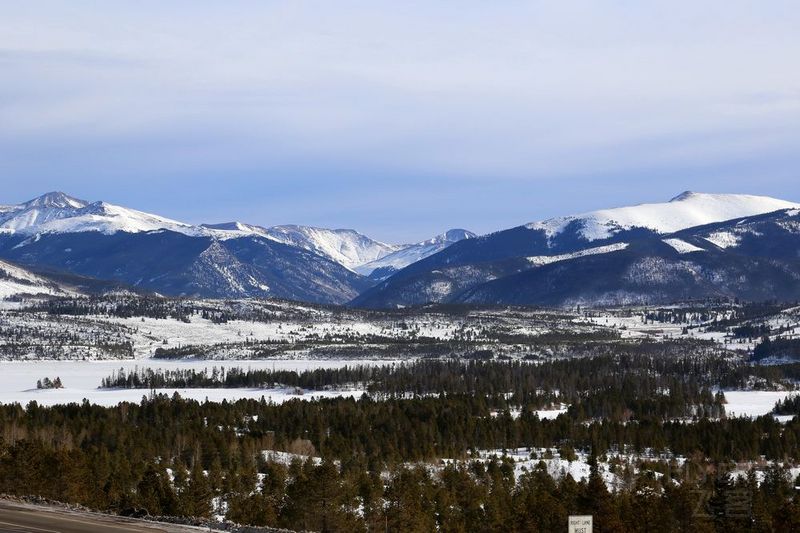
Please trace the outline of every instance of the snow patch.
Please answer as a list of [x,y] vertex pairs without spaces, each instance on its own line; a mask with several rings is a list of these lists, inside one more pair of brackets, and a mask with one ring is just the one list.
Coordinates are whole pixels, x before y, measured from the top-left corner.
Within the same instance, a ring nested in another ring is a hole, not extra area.
[[731,232],[720,231],[712,233],[705,237],[706,240],[723,249],[738,246],[740,240],[739,236]]
[[548,256],[531,256],[526,259],[534,266],[542,266],[556,262],[594,255],[609,253],[619,251],[626,249],[630,245],[627,243],[615,243],[615,244],[591,248],[572,253]]
[[707,251],[704,249],[687,242],[680,239],[671,238],[669,239],[664,239],[663,242],[667,244],[677,251],[679,254],[683,254],[701,251]]

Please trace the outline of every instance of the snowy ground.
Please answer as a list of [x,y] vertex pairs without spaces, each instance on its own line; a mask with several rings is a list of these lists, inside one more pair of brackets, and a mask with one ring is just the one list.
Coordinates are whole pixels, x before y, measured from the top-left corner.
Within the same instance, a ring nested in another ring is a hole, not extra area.
[[[498,339],[514,336],[531,337],[555,331],[567,331],[571,333],[603,333],[605,328],[590,324],[581,325],[573,322],[575,313],[548,311],[477,310],[466,313],[408,312],[400,314],[323,308],[311,309],[301,305],[268,301],[237,300],[233,301],[200,300],[179,302],[193,310],[180,320],[172,313],[173,318],[130,317],[124,318],[102,314],[59,315],[26,308],[19,304],[0,306],[0,359],[10,360],[31,359],[99,359],[150,358],[159,349],[182,349],[209,359],[254,359],[266,357],[358,357],[360,352],[373,353],[376,358],[383,352],[404,350],[408,342],[431,343],[446,341],[468,341],[478,349],[491,344],[494,350],[512,349],[498,343]],[[134,297],[119,296],[102,301],[90,310],[94,314],[103,307],[129,303]],[[170,311],[177,304],[165,300],[164,307]],[[224,313],[228,321],[211,320]]]
[[[547,472],[552,478],[557,480],[569,475],[577,481],[587,480],[590,474],[589,455],[584,452],[576,452],[575,460],[571,461],[561,457],[557,449],[531,448],[520,448],[505,450],[481,450],[472,460],[486,461],[492,458],[506,458],[513,462],[515,476],[518,480],[521,475],[535,470],[540,463],[544,463]],[[624,469],[628,469],[637,475],[643,471],[643,461],[656,462],[673,467],[681,468],[687,461],[684,457],[668,454],[655,454],[649,453],[639,454],[623,453],[616,451],[609,451],[598,457],[598,469],[609,490],[620,490],[626,483]],[[738,463],[731,472],[734,477],[743,477],[752,469],[756,469],[756,479],[760,484],[765,476],[763,471],[775,462],[768,461]],[[792,480],[800,474],[800,467],[784,463]],[[458,462],[451,459],[444,459],[443,464]],[[657,477],[663,477],[660,472],[652,472]]]
[[[668,309],[675,306],[660,306],[656,307],[634,307],[614,309],[590,310],[585,316],[574,318],[575,324],[600,326],[613,329],[619,332],[623,338],[635,339],[640,338],[649,338],[657,340],[676,339],[691,339],[712,341],[722,348],[742,352],[752,351],[759,338],[735,338],[729,332],[708,330],[709,323],[694,319],[681,323],[661,322],[645,319],[646,313],[659,309]],[[800,333],[794,333],[793,328],[800,330],[800,318],[797,308],[788,308],[764,319],[744,321],[739,324],[768,325],[783,338],[797,338]],[[723,319],[730,315],[723,309],[716,309],[716,317]],[[770,337],[775,338],[776,333],[771,333]]]
[[[210,369],[215,366],[229,368],[236,367],[255,369],[295,370],[299,371],[317,368],[339,368],[346,366],[392,363],[391,361],[299,360],[241,361],[178,361],[141,360],[137,361],[40,361],[0,362],[0,403],[20,403],[24,405],[33,399],[43,406],[88,400],[97,405],[113,405],[125,401],[138,402],[151,391],[140,389],[98,389],[101,380],[119,369],[132,370],[136,368],[167,369]],[[265,399],[278,403],[294,398],[309,399],[340,396],[360,396],[364,390],[336,391],[312,391],[299,396],[290,389],[251,389],[245,388],[227,389],[215,388],[211,389],[156,389],[158,393],[172,394],[177,391],[182,397],[213,401],[234,400],[246,398]],[[59,377],[64,385],[63,389],[36,390],[36,380]]]
[[[540,419],[556,419],[558,416],[567,412],[569,406],[565,404],[558,405],[560,406],[547,409],[537,410],[535,412]],[[520,416],[521,412],[519,409],[510,409],[509,412],[512,418],[516,419]],[[493,411],[490,416],[496,417],[501,415],[502,411]]]
[[[85,399],[94,405],[113,406],[123,402],[139,403],[142,399],[150,394],[150,390],[136,389],[116,389],[86,390],[65,388],[56,390],[29,390],[11,394],[1,393],[0,398],[3,403],[19,402],[24,405],[28,402],[34,400],[40,405],[46,406],[81,402]],[[310,400],[335,397],[359,397],[365,392],[361,390],[343,391],[314,391],[299,395],[292,389],[248,389],[244,388],[228,389],[215,388],[211,389],[194,388],[186,389],[155,389],[155,393],[171,395],[178,393],[182,398],[203,401],[220,402],[224,400],[233,401],[244,399],[264,399],[269,402],[280,403],[292,399]]]
[[[511,460],[514,466],[514,473],[517,480],[522,475],[535,469],[540,463],[544,464],[549,475],[555,479],[560,479],[568,475],[572,476],[576,481],[587,480],[590,474],[589,458],[588,454],[581,452],[576,453],[575,460],[571,461],[561,457],[557,449],[531,448],[520,448],[504,450],[481,450],[471,460],[485,461],[504,458]],[[611,467],[609,461],[598,461],[599,471],[610,490],[618,488],[621,482],[620,478],[611,471]],[[630,463],[634,462],[634,457],[614,453],[613,457],[619,462]],[[443,464],[458,462],[451,459],[444,459]],[[608,455],[609,460],[613,455]]]

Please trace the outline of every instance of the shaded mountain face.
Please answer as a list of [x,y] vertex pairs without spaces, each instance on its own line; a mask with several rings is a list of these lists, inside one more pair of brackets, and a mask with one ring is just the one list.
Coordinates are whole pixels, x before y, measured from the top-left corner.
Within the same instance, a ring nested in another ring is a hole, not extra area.
[[64,296],[77,294],[81,293],[75,286],[32,271],[21,266],[4,261],[0,261],[0,299],[25,296],[48,295]]
[[281,243],[263,236],[257,226],[213,228],[192,225],[103,202],[86,202],[55,191],[17,206],[7,206],[0,210],[0,256],[27,266],[117,282],[137,288],[172,295],[194,295],[208,297],[280,297],[327,303],[342,303],[352,299],[370,283],[341,265],[305,249]]
[[0,235],[0,256],[24,265],[34,265],[106,280],[114,280],[138,288],[170,295],[192,295],[206,297],[280,297],[324,303],[343,303],[353,298],[368,285],[367,281],[342,266],[316,254],[259,237],[245,237],[237,239],[221,240],[206,236],[194,236],[163,230],[137,233],[119,232],[108,235],[98,232],[39,234],[33,238],[22,235]]
[[399,269],[418,259],[432,254],[459,240],[473,236],[464,230],[453,230],[422,243],[397,245],[380,242],[351,229],[332,229],[295,225],[272,226],[268,228],[240,222],[194,225],[100,201],[90,202],[72,197],[60,192],[51,192],[18,206],[0,206],[0,234],[37,235],[94,232],[113,234],[119,232],[134,233],[167,230],[195,237],[208,237],[223,240],[252,237],[261,237],[315,253],[365,275],[383,264],[379,264],[372,268],[362,269],[364,265],[408,249],[406,255],[395,257],[390,264],[393,269]]
[[[389,307],[441,302],[556,304],[656,301],[661,302],[706,295],[735,296],[751,299],[783,297],[778,288],[789,285],[796,269],[791,256],[798,237],[794,224],[797,204],[769,198],[743,195],[716,195],[684,193],[670,202],[607,210],[531,224],[457,243],[439,253],[413,264],[368,290],[353,301],[353,305],[371,307]],[[667,272],[701,267],[703,272],[693,281],[682,284],[673,279],[662,289],[659,279],[671,279]],[[697,260],[687,261],[685,257],[692,256],[694,230],[710,232],[700,248],[708,253]],[[759,273],[772,281],[758,290],[749,291]],[[765,224],[763,228],[747,231],[747,224]],[[676,242],[672,246],[663,239],[674,234]],[[744,285],[736,282],[738,278],[752,280]],[[630,275],[620,277],[627,267]],[[703,275],[712,281],[703,283]]]
[[623,250],[552,263],[484,283],[466,290],[456,296],[452,301],[468,303],[494,304],[575,306],[649,304],[662,304],[679,301],[713,298],[739,299],[751,301],[800,299],[800,261],[740,255],[712,248],[679,252],[670,244],[655,239],[633,243]]

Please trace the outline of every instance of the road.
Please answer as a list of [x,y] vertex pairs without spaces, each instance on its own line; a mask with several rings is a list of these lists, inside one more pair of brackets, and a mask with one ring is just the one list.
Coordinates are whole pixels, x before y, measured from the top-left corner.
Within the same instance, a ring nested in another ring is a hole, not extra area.
[[0,532],[39,533],[142,533],[202,531],[202,529],[116,517],[94,513],[86,513],[68,510],[56,507],[34,505],[0,500]]

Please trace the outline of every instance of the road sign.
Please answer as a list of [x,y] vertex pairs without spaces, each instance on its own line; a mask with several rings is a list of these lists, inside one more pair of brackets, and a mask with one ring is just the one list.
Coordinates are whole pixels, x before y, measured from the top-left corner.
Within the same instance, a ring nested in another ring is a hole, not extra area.
[[591,514],[584,516],[568,516],[568,533],[592,533],[593,523]]

